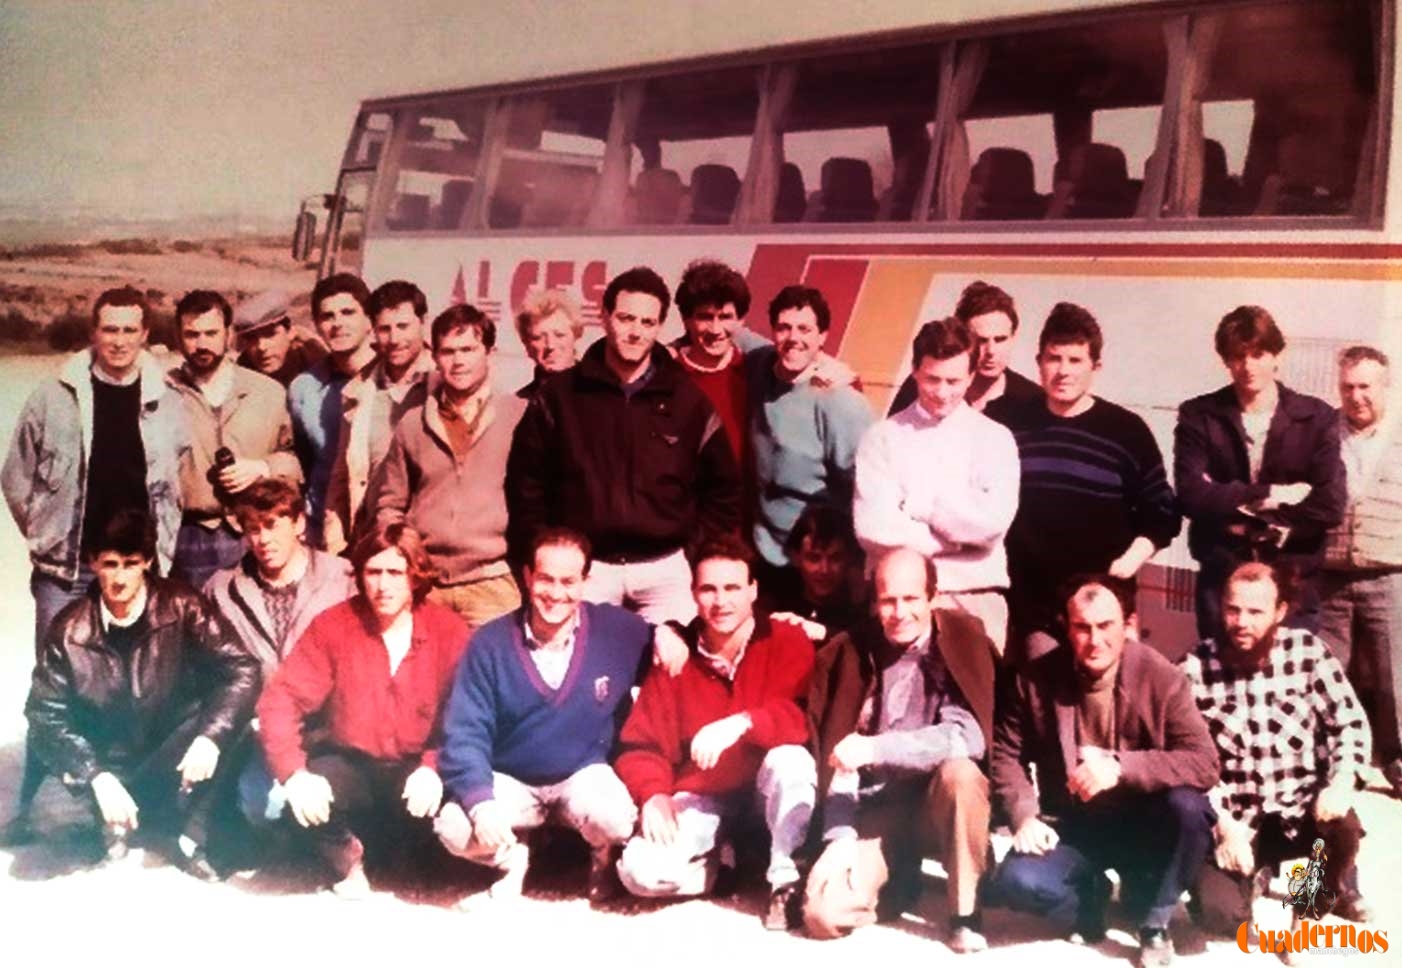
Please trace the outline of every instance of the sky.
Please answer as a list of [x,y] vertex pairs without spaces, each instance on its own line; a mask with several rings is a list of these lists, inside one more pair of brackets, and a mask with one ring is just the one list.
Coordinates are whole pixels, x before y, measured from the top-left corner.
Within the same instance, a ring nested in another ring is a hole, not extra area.
[[466,86],[913,25],[974,10],[1034,5],[1026,0],[722,0],[687,2],[680,0],[237,0],[0,0],[0,211],[58,216],[86,214],[157,218],[203,215],[292,216],[302,196],[330,190],[358,103],[368,97]]

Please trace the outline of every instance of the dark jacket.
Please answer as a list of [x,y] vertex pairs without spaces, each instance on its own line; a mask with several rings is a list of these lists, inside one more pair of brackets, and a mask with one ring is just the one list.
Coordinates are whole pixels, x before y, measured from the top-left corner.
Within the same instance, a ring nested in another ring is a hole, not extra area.
[[52,624],[35,672],[26,708],[30,746],[53,772],[85,785],[100,771],[121,771],[150,755],[187,719],[198,718],[198,734],[209,738],[225,752],[250,718],[260,685],[260,665],[220,615],[198,593],[178,583],[158,578],[147,578],[148,597],[142,621],[144,629],[128,654],[122,655],[105,642],[96,583],[87,596],[63,609]]
[[[1006,382],[1004,394],[989,403],[984,412],[993,419],[1002,420],[997,414],[1006,405],[1016,405],[1030,401],[1039,401],[1043,399],[1044,393],[1040,385],[1010,369],[1005,370]],[[913,374],[907,376],[899,388],[889,408],[887,416],[893,416],[903,410],[916,401],[918,392]]]
[[651,374],[630,398],[604,360],[605,340],[594,343],[575,367],[544,382],[517,427],[507,466],[508,541],[513,565],[524,565],[533,535],[546,526],[567,526],[588,535],[600,560],[646,559],[666,555],[684,546],[699,532],[735,531],[740,523],[741,485],[729,443],[713,407],[677,362],[660,345],[653,349]]
[[[880,672],[900,656],[887,644],[880,625],[872,618],[829,641],[817,652],[807,705],[810,741],[818,767],[818,803],[825,798],[834,772],[828,762],[832,751],[842,739],[856,730],[864,704],[875,693]],[[961,611],[936,609],[934,641],[952,677],[983,731],[985,742],[990,744],[993,733],[994,687],[993,645],[978,620]],[[821,830],[821,822],[810,829]]]
[[[1064,818],[1079,807],[1067,792],[1067,779],[1077,765],[1076,717],[1080,688],[1070,649],[1063,645],[1031,663],[1026,672],[1018,675],[1006,702],[1000,703],[990,761],[992,793],[1004,805],[1014,831],[1029,817],[1044,814]],[[1132,640],[1126,643],[1115,682],[1116,729],[1123,790],[1151,793],[1178,785],[1206,790],[1215,785],[1221,771],[1217,751],[1184,674],[1152,648]],[[1027,770],[1036,763],[1040,803]]]
[[1305,502],[1261,514],[1266,521],[1291,528],[1283,554],[1316,560],[1322,554],[1326,532],[1342,520],[1347,500],[1345,471],[1341,460],[1338,419],[1334,410],[1322,400],[1279,386],[1279,403],[1269,426],[1258,483],[1251,483],[1242,413],[1231,385],[1211,393],[1191,399],[1180,405],[1175,433],[1174,473],[1176,493],[1189,520],[1189,546],[1194,558],[1203,563],[1225,551],[1238,559],[1248,551],[1248,539],[1228,532],[1229,525],[1247,521],[1237,508],[1267,497],[1271,484],[1308,483],[1313,488]]

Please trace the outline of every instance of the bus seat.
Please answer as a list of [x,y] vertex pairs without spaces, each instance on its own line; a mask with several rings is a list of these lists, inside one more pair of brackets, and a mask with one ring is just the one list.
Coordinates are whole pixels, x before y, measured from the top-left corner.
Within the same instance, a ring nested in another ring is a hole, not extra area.
[[740,180],[733,168],[718,164],[702,164],[692,170],[690,187],[691,209],[689,220],[692,224],[726,225],[730,223],[740,188]]
[[1073,148],[1063,163],[1058,162],[1059,176],[1053,200],[1047,214],[1047,218],[1126,218],[1133,215],[1138,192],[1128,176],[1127,163],[1123,151],[1115,146],[1098,143],[1084,143]]
[[781,169],[773,221],[780,223],[802,221],[807,205],[807,195],[801,170],[794,162],[785,162]]
[[961,214],[962,220],[997,220],[1040,219],[1045,212],[1045,199],[1036,192],[1034,164],[1027,152],[1007,147],[993,147],[984,150],[973,167],[963,200]]
[[521,227],[570,227],[584,224],[598,179],[598,173],[590,169],[568,164],[539,169],[534,180],[534,190],[522,208]]
[[1277,170],[1265,179],[1256,211],[1257,215],[1334,215],[1347,213],[1351,201],[1350,190],[1338,189],[1321,183],[1329,176],[1318,152],[1331,150],[1330,144],[1319,145],[1298,131],[1282,138],[1277,149]]
[[871,167],[865,160],[846,157],[833,157],[824,162],[820,175],[820,208],[815,220],[822,222],[856,222],[873,221],[879,204],[875,196]]
[[641,171],[637,176],[632,191],[633,223],[650,225],[663,224],[675,224],[678,220],[685,195],[685,188],[678,173],[672,169],[656,168]]
[[401,193],[396,195],[389,211],[386,216],[386,226],[392,230],[401,231],[416,231],[428,228],[431,203],[430,196],[426,194],[410,193]]
[[456,229],[460,226],[464,212],[471,197],[474,183],[472,179],[454,179],[444,183],[441,204],[439,208],[436,227],[440,229]]

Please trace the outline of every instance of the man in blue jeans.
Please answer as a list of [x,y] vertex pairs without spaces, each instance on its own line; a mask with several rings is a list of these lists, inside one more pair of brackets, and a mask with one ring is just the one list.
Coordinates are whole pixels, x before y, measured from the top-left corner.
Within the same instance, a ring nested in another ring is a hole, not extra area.
[[[1019,676],[997,717],[990,766],[993,791],[1012,821],[1014,845],[990,883],[990,900],[1060,921],[1081,943],[1103,939],[1110,886],[1103,872],[1112,867],[1120,876],[1126,902],[1139,918],[1140,966],[1167,966],[1174,955],[1167,927],[1183,891],[1194,884],[1212,846],[1213,813],[1205,793],[1219,778],[1217,751],[1183,674],[1150,647],[1137,643],[1134,604],[1126,583],[1106,575],[1074,577],[1067,586],[1063,616],[1070,645],[1042,655]],[[1038,783],[1034,788],[1027,767],[1036,763]]]

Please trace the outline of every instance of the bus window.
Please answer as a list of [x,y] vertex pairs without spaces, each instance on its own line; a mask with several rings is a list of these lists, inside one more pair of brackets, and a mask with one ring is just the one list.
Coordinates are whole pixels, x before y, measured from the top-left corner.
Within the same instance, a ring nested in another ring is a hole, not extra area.
[[463,227],[477,179],[486,112],[486,101],[456,98],[405,110],[403,141],[393,162],[393,187],[388,196],[383,215],[384,228],[394,232],[452,230]]
[[[1215,30],[1201,46],[1211,65],[1202,99],[1207,150],[1216,152],[1211,143],[1227,144],[1245,128],[1246,146],[1240,169],[1223,174],[1206,154],[1201,214],[1309,216],[1347,215],[1354,210],[1356,185],[1368,174],[1360,165],[1375,148],[1368,129],[1376,127],[1378,54],[1375,49],[1374,4],[1361,0],[1341,0],[1335,3],[1273,2],[1225,9],[1211,14]],[[1230,131],[1224,125],[1224,112],[1208,109],[1223,104],[1249,105],[1249,114],[1238,107]]]
[[[960,56],[953,98],[964,108],[959,117],[963,129],[945,143],[968,147],[967,158],[953,157],[932,201],[932,213],[973,220],[1129,218],[1136,213],[1145,159],[1153,149],[1163,100],[1167,58],[1162,15],[1134,15],[992,37],[982,42],[978,56]],[[956,169],[960,163],[970,166],[962,179]]]
[[598,181],[613,105],[613,85],[597,85],[518,96],[509,101],[505,141],[493,182],[487,213],[488,226],[501,229],[571,227],[584,226]]
[[657,225],[685,224],[724,225],[731,222],[748,161],[759,98],[756,68],[739,68],[656,77],[647,81],[630,138],[629,185],[625,210],[608,224]]
[[791,97],[781,113],[780,158],[783,164],[774,211],[774,221],[796,220],[798,198],[804,197],[801,219],[814,222],[908,221],[927,165],[938,84],[939,45],[927,44],[818,56],[799,62]]
[[343,169],[377,168],[390,132],[391,122],[390,115],[385,112],[372,112],[361,115],[358,119],[355,130],[342,165]]

